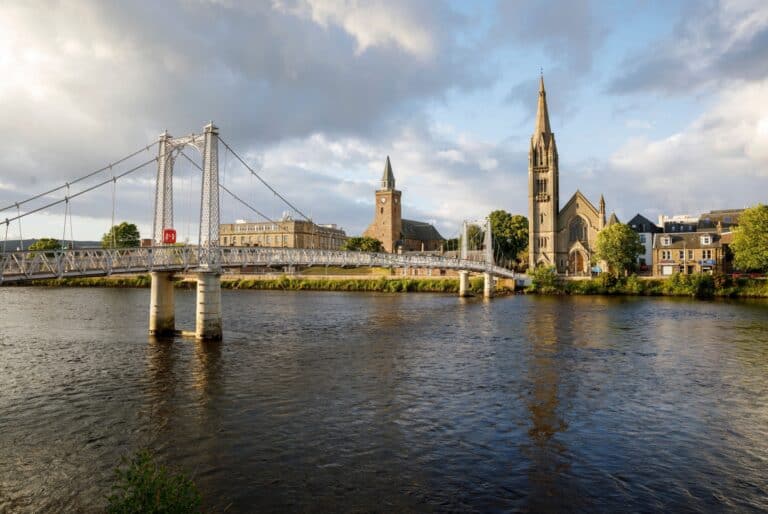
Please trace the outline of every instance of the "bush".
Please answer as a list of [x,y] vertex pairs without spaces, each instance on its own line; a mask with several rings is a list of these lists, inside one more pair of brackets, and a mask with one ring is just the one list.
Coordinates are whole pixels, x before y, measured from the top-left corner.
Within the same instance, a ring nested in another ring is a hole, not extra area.
[[199,512],[201,497],[193,481],[182,474],[173,474],[165,467],[156,463],[152,452],[146,449],[138,452],[130,459],[123,457],[122,462],[126,469],[119,467],[115,470],[116,483],[113,487],[114,493],[107,498],[108,502],[107,512],[124,514],[135,513],[180,513]]
[[556,270],[554,266],[548,267],[538,267],[531,273],[532,280],[531,289],[535,292],[543,294],[556,294],[562,292]]

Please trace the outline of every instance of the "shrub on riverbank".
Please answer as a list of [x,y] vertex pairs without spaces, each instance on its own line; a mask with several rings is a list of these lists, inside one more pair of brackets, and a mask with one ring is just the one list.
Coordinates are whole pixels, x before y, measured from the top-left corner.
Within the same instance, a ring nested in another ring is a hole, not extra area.
[[691,274],[691,275],[676,274],[666,279],[642,279],[634,275],[618,278],[605,274],[596,278],[584,280],[554,280],[546,274],[544,281],[537,281],[535,276],[529,292],[541,294],[598,295],[680,296],[686,296],[700,298],[725,297],[768,297],[768,281],[744,278],[733,280],[725,275]]
[[[275,279],[242,279],[222,282],[222,287],[236,289],[287,290],[314,290],[337,291],[386,292],[438,292],[449,293],[458,292],[458,280],[452,279],[408,278],[387,279],[383,277],[374,280],[368,279],[329,279],[295,278],[283,276]],[[482,291],[482,282],[479,289]]]
[[[458,293],[459,285],[457,278],[403,277],[397,278],[381,276],[375,279],[291,277],[283,276],[275,278],[261,277],[231,279],[223,278],[221,286],[226,289],[282,290],[302,290],[393,293],[412,292]],[[148,275],[133,276],[92,277],[36,280],[31,285],[55,287],[150,287],[152,278]],[[484,285],[482,276],[470,278],[469,290],[473,293],[482,294]],[[177,280],[174,287],[182,289],[193,289],[197,286],[194,280]],[[513,291],[505,286],[498,286],[496,291],[499,295],[509,293]]]
[[115,482],[112,494],[107,498],[108,502],[107,512],[118,514],[149,513],[182,513],[199,512],[201,497],[194,482],[182,473],[173,473],[164,466],[156,463],[153,454],[148,450],[141,450],[131,458],[123,458],[122,465],[115,470]]

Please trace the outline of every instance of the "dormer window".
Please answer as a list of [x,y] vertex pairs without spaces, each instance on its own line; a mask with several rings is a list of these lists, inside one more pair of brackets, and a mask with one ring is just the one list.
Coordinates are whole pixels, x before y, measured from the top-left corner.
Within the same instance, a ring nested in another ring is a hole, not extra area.
[[664,246],[670,246],[672,241],[672,238],[669,236],[665,236],[661,238],[661,244]]
[[701,236],[700,240],[702,245],[709,245],[712,243],[712,239],[711,236],[707,235],[705,236]]

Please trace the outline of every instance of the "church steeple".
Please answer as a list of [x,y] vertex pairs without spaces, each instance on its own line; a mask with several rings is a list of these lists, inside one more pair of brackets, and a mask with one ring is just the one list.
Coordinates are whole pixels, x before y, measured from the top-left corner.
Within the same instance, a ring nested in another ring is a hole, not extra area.
[[543,135],[550,135],[551,131],[546,98],[546,93],[544,84],[543,73],[540,77],[539,91],[537,111],[536,122],[534,133],[534,139],[537,139]]
[[384,170],[381,181],[381,190],[386,190],[388,191],[395,190],[395,180],[391,165],[389,156],[387,156]]

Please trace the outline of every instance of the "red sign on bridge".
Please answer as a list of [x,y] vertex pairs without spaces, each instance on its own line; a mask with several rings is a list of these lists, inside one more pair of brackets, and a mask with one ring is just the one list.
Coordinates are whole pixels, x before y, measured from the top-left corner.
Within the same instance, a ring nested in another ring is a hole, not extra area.
[[176,230],[171,228],[167,228],[163,230],[163,243],[166,244],[175,244],[176,242]]

